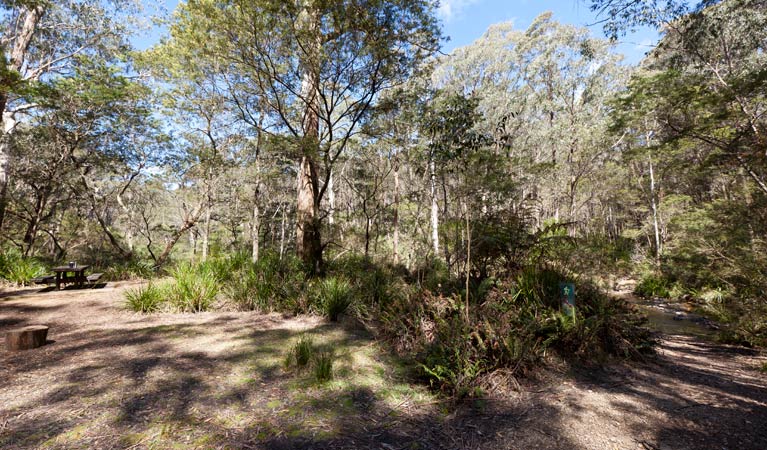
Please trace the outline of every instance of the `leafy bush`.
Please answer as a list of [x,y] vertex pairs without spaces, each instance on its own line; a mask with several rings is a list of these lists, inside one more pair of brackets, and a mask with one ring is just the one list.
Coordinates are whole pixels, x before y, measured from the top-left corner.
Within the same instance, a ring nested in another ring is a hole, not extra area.
[[329,277],[318,282],[316,286],[315,298],[323,314],[331,321],[337,321],[340,315],[344,313],[348,309],[352,302],[352,290],[350,285],[346,280],[334,277]]
[[523,374],[542,362],[545,355],[554,352],[567,357],[598,359],[608,356],[635,357],[652,348],[649,331],[642,326],[644,319],[624,301],[608,298],[586,282],[579,282],[575,317],[561,312],[559,301],[559,282],[568,278],[554,270],[543,268],[527,268],[508,281],[498,283],[481,303],[471,305],[469,319],[465,319],[463,297],[436,295],[428,291],[396,301],[380,311],[381,330],[397,351],[416,364],[423,378],[435,388],[456,395],[472,392],[472,388],[481,383],[484,376],[498,370],[513,375]]
[[44,275],[46,271],[46,267],[36,259],[24,257],[18,250],[14,249],[6,252],[0,253],[0,277],[9,281],[22,285],[26,285],[30,283],[33,278]]
[[240,251],[232,254],[225,257],[213,258],[199,264],[199,270],[207,271],[213,274],[220,282],[224,283],[233,279],[237,273],[251,266],[251,258],[248,253]]
[[249,261],[242,264],[238,270],[226,285],[226,294],[240,309],[264,311],[274,310],[293,313],[306,312],[309,307],[304,300],[304,292],[306,284],[306,276],[300,261],[293,257],[285,257],[281,260],[278,254],[271,252],[266,252],[255,265]]
[[127,290],[125,293],[127,307],[134,312],[149,313],[158,311],[167,300],[168,292],[168,286],[155,284],[151,282],[145,286],[134,289]]
[[181,311],[188,312],[198,312],[207,311],[213,303],[220,288],[219,282],[215,275],[210,268],[201,265],[197,266],[189,264],[184,264],[177,267],[172,274],[175,282],[170,285],[169,290],[169,297],[172,304]]
[[634,293],[639,296],[647,298],[652,297],[659,297],[668,298],[670,294],[669,289],[669,283],[664,277],[653,274],[645,275],[635,288]]

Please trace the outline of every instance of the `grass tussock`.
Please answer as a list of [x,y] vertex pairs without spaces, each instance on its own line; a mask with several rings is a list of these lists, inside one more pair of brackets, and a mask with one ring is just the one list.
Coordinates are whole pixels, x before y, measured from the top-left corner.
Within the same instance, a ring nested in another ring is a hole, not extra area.
[[125,294],[126,300],[126,305],[131,311],[142,313],[151,313],[159,311],[166,302],[168,297],[168,288],[165,284],[150,283],[144,286],[134,289],[127,290]]
[[170,285],[169,292],[169,298],[172,305],[178,310],[184,312],[202,312],[210,309],[220,289],[220,284],[215,272],[205,265],[197,265],[185,264],[178,267],[173,271],[172,275],[174,279],[174,283]]
[[316,345],[311,337],[303,335],[299,339],[294,345],[290,347],[286,356],[284,365],[287,371],[294,369],[300,372],[310,368],[315,381],[319,383],[324,383],[333,379],[333,367],[335,356],[332,350],[320,348]]
[[353,298],[352,288],[349,282],[342,278],[334,277],[329,277],[317,282],[315,289],[315,301],[323,315],[329,320],[334,322],[338,320],[340,316],[346,312],[352,304]]

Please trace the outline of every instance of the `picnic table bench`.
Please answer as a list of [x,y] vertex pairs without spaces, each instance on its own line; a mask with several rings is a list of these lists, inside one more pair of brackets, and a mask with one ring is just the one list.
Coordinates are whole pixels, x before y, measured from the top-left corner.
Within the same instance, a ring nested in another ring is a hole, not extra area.
[[56,289],[60,289],[62,284],[73,283],[79,287],[83,287],[85,283],[96,284],[103,275],[103,273],[93,273],[87,276],[83,273],[91,266],[87,265],[71,265],[54,267],[52,270],[55,274],[33,278],[32,281],[38,284],[56,284]]

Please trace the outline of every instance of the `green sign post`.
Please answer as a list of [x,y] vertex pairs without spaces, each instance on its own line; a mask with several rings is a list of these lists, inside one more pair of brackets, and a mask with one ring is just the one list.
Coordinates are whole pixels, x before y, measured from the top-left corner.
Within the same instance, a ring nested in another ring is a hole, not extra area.
[[574,283],[570,283],[561,282],[559,285],[560,295],[562,307],[563,309],[569,316],[574,317],[575,313],[575,287]]

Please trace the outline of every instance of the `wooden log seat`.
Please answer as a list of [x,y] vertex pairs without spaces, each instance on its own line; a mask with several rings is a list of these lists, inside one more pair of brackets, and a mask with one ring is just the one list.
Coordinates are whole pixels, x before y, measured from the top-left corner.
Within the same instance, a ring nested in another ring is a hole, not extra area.
[[12,330],[6,331],[6,349],[10,351],[16,351],[32,349],[43,346],[46,342],[49,327],[42,325],[32,325]]

